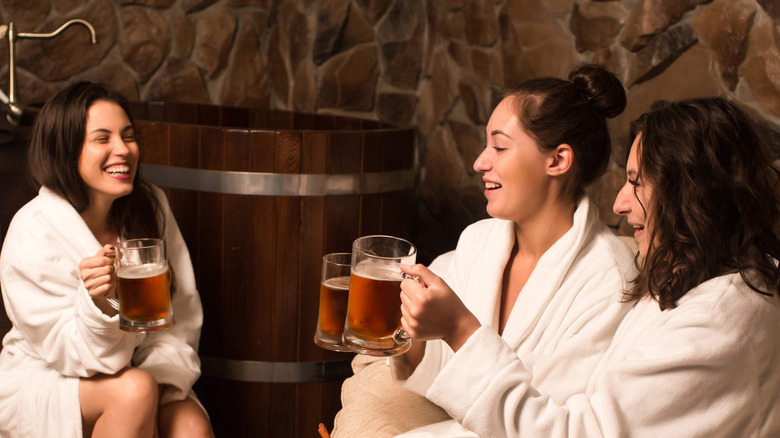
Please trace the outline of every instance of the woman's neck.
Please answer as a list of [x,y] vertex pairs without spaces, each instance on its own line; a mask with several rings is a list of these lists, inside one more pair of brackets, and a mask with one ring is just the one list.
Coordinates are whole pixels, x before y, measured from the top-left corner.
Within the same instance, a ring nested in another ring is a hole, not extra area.
[[101,245],[116,243],[118,235],[117,231],[111,228],[108,221],[109,212],[112,204],[93,202],[91,199],[89,206],[84,211],[80,212],[80,215],[90,230]]
[[522,223],[515,223],[516,241],[518,253],[526,258],[533,258],[537,260],[558,240],[573,226],[573,215],[577,204],[557,201],[541,208],[539,213],[529,220]]

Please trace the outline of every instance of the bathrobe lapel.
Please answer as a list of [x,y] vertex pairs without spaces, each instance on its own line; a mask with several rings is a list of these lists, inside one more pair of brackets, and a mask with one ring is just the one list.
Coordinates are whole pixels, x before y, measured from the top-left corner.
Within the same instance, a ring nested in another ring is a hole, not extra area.
[[[572,228],[567,232],[543,254],[518,297],[502,336],[513,349],[517,349],[521,342],[531,335],[534,329],[543,331],[548,324],[542,321],[551,301],[555,298],[556,293],[561,286],[565,276],[583,245],[586,241],[593,223],[596,219],[597,210],[591,207],[586,197],[580,202],[574,215]],[[524,317],[516,317],[515,313],[522,313]],[[498,296],[500,300],[500,283]],[[496,306],[496,316],[499,313]]]

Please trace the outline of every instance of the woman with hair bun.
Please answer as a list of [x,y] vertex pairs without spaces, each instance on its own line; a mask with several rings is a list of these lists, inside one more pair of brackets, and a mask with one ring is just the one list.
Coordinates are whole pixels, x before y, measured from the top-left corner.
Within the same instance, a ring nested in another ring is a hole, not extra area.
[[[475,436],[461,426],[472,428],[472,416],[490,425],[484,437],[505,435],[500,414],[517,402],[492,393],[490,399],[461,398],[444,403],[436,388],[454,383],[452,369],[471,368],[473,378],[458,382],[480,388],[501,377],[491,374],[498,360],[522,363],[533,373],[529,383],[559,404],[583,390],[629,307],[619,300],[635,273],[633,252],[600,221],[597,209],[589,200],[583,189],[604,173],[611,155],[611,142],[605,119],[622,113],[626,103],[624,87],[614,75],[597,65],[575,67],[568,79],[542,78],[528,81],[506,95],[493,112],[486,128],[487,145],[474,164],[475,171],[482,173],[490,218],[468,226],[463,232],[441,279],[421,265],[402,267],[407,274],[419,276],[420,281],[406,280],[402,283],[403,328],[415,339],[409,352],[391,359],[393,377],[403,386],[434,401],[457,420],[434,424],[408,433],[412,436]],[[473,347],[468,355],[453,353],[474,329],[470,324],[483,327],[490,342]],[[512,354],[496,357],[497,344]],[[461,411],[461,407],[474,407],[473,411]]]

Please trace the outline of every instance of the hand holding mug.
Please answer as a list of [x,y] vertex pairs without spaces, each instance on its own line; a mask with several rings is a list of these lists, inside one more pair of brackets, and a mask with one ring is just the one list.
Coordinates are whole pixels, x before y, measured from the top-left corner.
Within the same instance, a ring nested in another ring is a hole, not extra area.
[[443,339],[453,350],[457,351],[465,342],[481,325],[478,320],[468,309],[454,292],[443,280],[421,264],[400,266],[403,273],[414,278],[408,278],[401,283],[401,301],[402,325],[405,331],[413,338],[421,340]]
[[112,245],[107,244],[100,248],[94,256],[84,258],[79,264],[80,276],[89,294],[93,298],[113,298],[115,295],[116,279],[114,263],[115,250]]

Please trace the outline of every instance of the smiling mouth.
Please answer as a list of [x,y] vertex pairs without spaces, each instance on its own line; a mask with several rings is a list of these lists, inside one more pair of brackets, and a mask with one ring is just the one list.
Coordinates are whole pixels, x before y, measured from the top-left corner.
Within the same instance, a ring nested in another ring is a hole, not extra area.
[[113,165],[108,167],[104,170],[111,175],[128,175],[130,171],[130,167],[127,165]]
[[485,182],[485,188],[488,190],[494,190],[502,187],[501,184],[490,182]]

